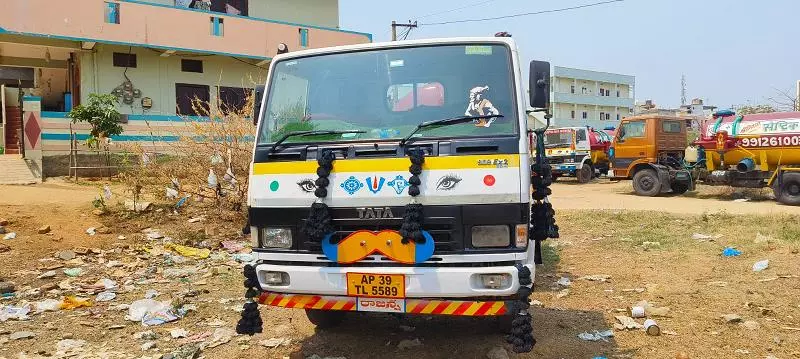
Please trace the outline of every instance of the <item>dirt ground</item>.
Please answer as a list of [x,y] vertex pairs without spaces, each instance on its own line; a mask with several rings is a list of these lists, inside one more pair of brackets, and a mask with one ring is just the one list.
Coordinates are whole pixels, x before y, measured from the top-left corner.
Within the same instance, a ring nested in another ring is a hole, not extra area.
[[[537,269],[534,299],[540,303],[531,309],[537,343],[532,353],[517,355],[509,352],[510,358],[674,358],[681,352],[692,358],[800,358],[800,209],[776,204],[761,193],[742,193],[706,188],[688,196],[647,198],[632,196],[629,182],[612,183],[600,180],[586,186],[560,179],[553,187],[553,201],[562,238],[545,242],[545,264]],[[188,341],[170,338],[170,329],[181,328],[207,342],[210,334],[221,328],[234,329],[243,300],[241,264],[213,245],[212,258],[179,263],[167,255],[144,251],[141,246],[153,244],[140,231],[151,226],[183,243],[192,244],[230,239],[245,243],[246,239],[234,234],[241,223],[205,219],[194,224],[186,221],[199,212],[172,214],[167,210],[132,219],[111,215],[93,216],[91,201],[102,192],[99,185],[76,185],[56,181],[34,186],[0,186],[0,217],[12,221],[5,229],[18,233],[17,239],[0,241],[10,249],[0,253],[0,279],[15,283],[18,296],[1,300],[0,305],[19,305],[73,293],[92,298],[85,289],[100,278],[111,278],[121,284],[114,301],[93,303],[93,307],[36,314],[25,321],[0,322],[0,358],[59,357],[57,343],[64,339],[83,340],[84,357],[129,358],[158,358]],[[202,349],[204,358],[306,358],[312,356],[358,358],[486,358],[489,351],[504,344],[503,336],[490,330],[484,321],[465,318],[415,317],[404,320],[378,315],[353,315],[337,330],[317,331],[299,310],[261,307],[265,333],[250,337],[237,336],[222,345]],[[665,334],[650,337],[640,330],[616,331],[608,341],[589,342],[578,338],[579,333],[612,329],[617,315],[640,300],[669,309],[665,317],[654,317]],[[197,307],[175,322],[149,327],[125,319],[124,305],[143,298],[149,288],[159,291],[158,300],[181,300]],[[53,258],[56,252],[82,247],[99,249],[94,254],[78,255],[83,264]],[[266,348],[260,343],[269,337],[292,340],[276,348]],[[76,266],[85,269],[79,278],[67,278],[61,269]],[[190,269],[187,278],[167,278],[168,269]],[[109,226],[111,233],[88,236],[87,227]],[[13,332],[33,331],[34,339],[8,340]],[[721,257],[723,248],[730,246],[743,252],[739,257]],[[406,349],[397,348],[400,341],[418,339],[422,345]],[[55,278],[36,278],[48,269],[61,265]],[[767,270],[753,272],[754,262],[770,259]],[[136,339],[135,334],[152,329],[157,339]],[[726,314],[737,314],[742,322],[727,323],[720,317]],[[51,234],[37,234],[37,228],[50,224]],[[590,281],[584,276],[609,276],[607,281]],[[562,276],[571,279],[568,287],[556,283]],[[711,239],[694,239],[695,234],[710,235]],[[119,261],[122,267],[109,266],[110,261]],[[156,347],[142,350],[151,340]]]

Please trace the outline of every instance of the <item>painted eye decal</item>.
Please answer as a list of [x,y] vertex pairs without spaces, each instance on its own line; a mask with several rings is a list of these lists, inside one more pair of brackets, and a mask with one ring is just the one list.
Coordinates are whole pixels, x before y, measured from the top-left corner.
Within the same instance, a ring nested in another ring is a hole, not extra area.
[[456,175],[450,174],[442,177],[438,180],[436,189],[438,190],[445,191],[452,190],[462,179]]
[[317,188],[313,180],[309,179],[303,179],[297,183],[301,190],[308,193],[314,192]]

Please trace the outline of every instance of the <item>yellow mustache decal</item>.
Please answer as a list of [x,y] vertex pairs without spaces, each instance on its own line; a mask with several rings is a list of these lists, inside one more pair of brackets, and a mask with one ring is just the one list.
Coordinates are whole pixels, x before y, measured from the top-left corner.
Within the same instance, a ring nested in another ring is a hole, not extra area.
[[325,236],[322,242],[322,249],[327,258],[338,263],[347,264],[357,262],[372,254],[379,253],[397,262],[411,264],[424,262],[432,256],[434,249],[433,237],[426,230],[422,232],[426,242],[419,244],[412,241],[406,244],[402,244],[402,237],[397,231],[387,230],[376,232],[361,230],[349,235],[337,244],[331,243],[332,234]]

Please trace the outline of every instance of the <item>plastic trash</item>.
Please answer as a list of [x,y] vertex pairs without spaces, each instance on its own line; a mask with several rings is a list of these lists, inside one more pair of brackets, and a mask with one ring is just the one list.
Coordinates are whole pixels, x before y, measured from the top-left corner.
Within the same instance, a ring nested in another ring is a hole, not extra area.
[[601,332],[597,331],[590,333],[586,332],[578,334],[578,338],[587,341],[601,341],[608,342],[608,338],[615,336],[612,330],[606,330]]
[[99,280],[94,284],[97,285],[102,285],[105,290],[110,291],[117,290],[118,286],[117,282],[107,278],[104,278]]
[[727,247],[723,250],[722,255],[725,257],[732,257],[741,255],[741,251],[731,247]]
[[216,188],[218,184],[218,179],[213,169],[209,169],[209,174],[207,180],[209,189],[210,188]]
[[96,233],[96,229],[95,227],[91,227],[86,230],[86,233],[90,235],[90,236],[94,236]]
[[177,199],[179,195],[179,192],[176,190],[172,188],[168,187],[165,188],[166,198],[169,199]]
[[171,181],[172,188],[177,189],[175,190],[180,190],[180,183],[178,179],[176,178],[172,178]]
[[214,151],[216,152],[211,156],[210,161],[212,165],[222,164],[224,161],[223,157],[221,155],[218,151]]
[[181,255],[187,257],[194,259],[203,259],[208,258],[211,253],[210,249],[204,249],[186,246],[170,243],[165,244],[165,248],[172,250]]
[[63,270],[64,274],[68,276],[69,277],[76,277],[80,276],[83,272],[83,269],[81,268],[68,268]]
[[244,244],[240,242],[231,240],[227,240],[229,241],[223,241],[221,244],[224,249],[230,252],[239,252],[243,250],[244,248]]
[[182,338],[186,338],[188,335],[188,331],[182,328],[175,328],[170,330],[170,336],[175,339]]
[[112,193],[110,188],[108,185],[104,185],[103,191],[104,195],[104,197],[106,200],[110,200],[112,197]]
[[759,272],[764,270],[768,268],[769,264],[769,260],[764,260],[754,263],[752,269],[755,272]]
[[17,307],[13,306],[0,306],[0,322],[4,322],[11,319],[18,320],[27,320],[29,319],[28,315],[31,310],[30,304],[25,304],[27,305]]
[[39,314],[48,311],[56,311],[60,310],[62,304],[61,300],[50,299],[46,299],[35,303],[36,310],[35,313]]
[[93,305],[89,299],[84,299],[73,296],[66,296],[63,301],[60,305],[60,309],[67,310],[75,309],[83,307],[90,307]]
[[106,302],[114,300],[116,298],[116,294],[112,292],[106,292],[108,291],[104,292],[98,293],[95,299],[98,302]]
[[558,285],[562,286],[567,287],[571,285],[571,280],[567,277],[561,277],[557,282]]
[[232,256],[232,257],[235,261],[243,263],[247,263],[255,261],[255,256],[249,253],[237,253]]
[[151,299],[155,298],[160,294],[157,290],[153,289],[150,289],[146,291],[145,296],[146,299]]
[[11,240],[16,238],[17,234],[15,232],[12,232],[5,234],[3,238],[5,240]]
[[152,299],[143,299],[132,302],[128,310],[128,314],[125,319],[132,321],[142,322],[143,325],[153,325],[162,324],[167,322],[176,320],[177,316],[173,314],[170,302],[159,302]]

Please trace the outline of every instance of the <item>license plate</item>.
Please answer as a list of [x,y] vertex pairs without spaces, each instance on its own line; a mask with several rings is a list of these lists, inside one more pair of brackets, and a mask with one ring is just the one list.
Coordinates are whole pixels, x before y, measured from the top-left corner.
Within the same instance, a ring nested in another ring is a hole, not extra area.
[[386,298],[405,298],[405,275],[399,274],[381,274],[359,273],[346,273],[348,296]]
[[405,313],[405,299],[385,298],[357,298],[357,311],[393,313]]

